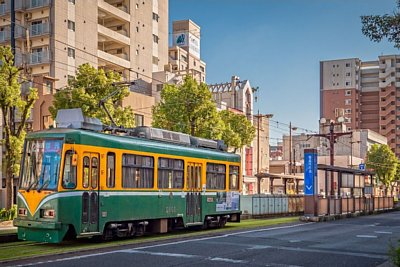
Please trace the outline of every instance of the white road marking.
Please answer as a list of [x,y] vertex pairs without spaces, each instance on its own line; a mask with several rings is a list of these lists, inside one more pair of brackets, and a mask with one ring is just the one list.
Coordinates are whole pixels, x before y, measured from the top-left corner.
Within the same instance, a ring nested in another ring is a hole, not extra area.
[[213,258],[207,258],[207,260],[215,261],[219,261],[231,263],[247,263],[247,261],[240,260],[236,260],[227,258],[222,258],[217,257]]
[[356,237],[361,238],[377,238],[377,236],[373,235],[356,235]]
[[134,250],[127,250],[121,251],[119,252],[128,253],[132,253],[145,254],[155,256],[166,256],[171,257],[188,258],[195,258],[200,257],[202,256],[188,254],[172,253],[157,252],[145,251],[141,251],[133,249]]
[[386,231],[375,231],[375,233],[380,234],[392,234],[392,232]]

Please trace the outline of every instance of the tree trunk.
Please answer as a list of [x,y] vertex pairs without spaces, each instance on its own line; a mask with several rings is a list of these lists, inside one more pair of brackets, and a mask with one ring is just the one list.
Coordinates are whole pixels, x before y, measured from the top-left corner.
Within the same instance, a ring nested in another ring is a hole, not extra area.
[[[7,162],[6,165],[6,209],[10,209],[14,203],[14,194],[13,189],[14,191],[13,175],[11,167],[9,162]],[[9,159],[7,158],[6,160],[8,161]]]

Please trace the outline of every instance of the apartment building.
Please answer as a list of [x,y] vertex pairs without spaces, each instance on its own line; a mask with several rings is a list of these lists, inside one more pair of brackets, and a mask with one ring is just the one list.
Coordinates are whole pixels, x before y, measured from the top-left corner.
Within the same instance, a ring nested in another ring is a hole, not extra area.
[[333,120],[341,116],[345,118],[346,127],[348,131],[355,129],[369,129],[378,133],[386,137],[388,144],[395,153],[397,157],[400,157],[400,89],[400,55],[384,55],[378,57],[377,61],[368,61],[364,62],[357,58],[325,61],[320,62],[320,117]]
[[178,21],[173,21],[172,28],[172,45],[169,49],[169,63],[165,70],[181,76],[190,75],[199,83],[206,83],[206,64],[201,60],[200,51],[200,27],[191,20],[182,20]]
[[[16,65],[23,68],[29,80],[34,82],[30,84],[38,88],[43,87],[44,95],[52,94],[55,88],[59,89],[64,87],[69,79],[74,77],[78,66],[84,63],[89,63],[94,66],[109,71],[115,71],[120,73],[124,80],[141,80],[151,84],[153,72],[163,70],[168,61],[168,0],[65,0],[61,1],[41,0],[15,0],[15,11]],[[11,36],[11,0],[1,0],[0,5],[0,45],[10,44]],[[146,96],[143,92],[134,93],[124,101],[123,105],[136,106],[137,98],[141,98],[142,105],[139,113],[142,117],[143,124],[149,125],[151,121],[151,107],[155,100],[151,96],[151,85]],[[34,113],[34,121],[47,121],[49,114],[46,108],[41,111],[42,118],[38,119],[39,113],[35,108]]]

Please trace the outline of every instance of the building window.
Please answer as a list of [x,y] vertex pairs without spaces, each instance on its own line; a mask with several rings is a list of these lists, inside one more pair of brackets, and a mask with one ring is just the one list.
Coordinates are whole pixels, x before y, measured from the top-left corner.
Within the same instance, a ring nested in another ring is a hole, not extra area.
[[136,30],[136,32],[139,32],[139,27],[137,25]]
[[350,71],[349,73],[348,71],[346,74],[347,77],[350,77],[351,75]]
[[350,67],[350,63],[346,63],[346,67]]
[[153,34],[153,42],[158,43],[159,41],[159,37],[157,35]]
[[351,114],[352,113],[352,109],[345,109],[345,114]]
[[157,21],[158,23],[159,19],[159,15],[153,12],[153,20]]
[[351,94],[351,90],[346,90],[345,92],[345,96],[350,96]]
[[217,164],[207,163],[206,174],[206,188],[209,189],[217,189],[221,190],[225,189],[226,177],[226,166],[222,164]]
[[135,119],[135,126],[144,126],[144,116],[140,114],[135,114],[134,121]]
[[43,95],[52,94],[53,90],[53,82],[51,81],[46,80],[44,84],[43,91]]
[[159,58],[155,56],[153,56],[152,59],[152,63],[156,65],[158,64],[159,60]]
[[153,157],[137,155],[127,154],[123,154],[122,159],[122,188],[153,188],[154,182],[154,159]]
[[137,10],[139,8],[139,4],[136,4],[135,8],[136,7]]
[[68,57],[75,58],[75,50],[72,48],[68,48]]
[[183,188],[184,161],[182,160],[175,159],[159,158],[158,163],[158,188],[165,188],[169,189],[176,188]]
[[68,0],[68,2],[74,4],[75,6],[75,0]]
[[187,57],[185,55],[181,55],[181,59],[186,62],[187,62]]
[[347,86],[350,86],[351,83],[349,82],[345,82],[346,87]]
[[349,132],[353,130],[352,129],[351,127],[347,127],[347,131]]
[[136,55],[139,55],[139,51],[140,50],[136,49]]
[[74,31],[75,31],[75,22],[70,20],[68,20],[68,29]]
[[345,99],[345,105],[351,105],[352,101],[351,99]]
[[200,66],[200,70],[203,72],[205,72],[205,68],[202,66]]

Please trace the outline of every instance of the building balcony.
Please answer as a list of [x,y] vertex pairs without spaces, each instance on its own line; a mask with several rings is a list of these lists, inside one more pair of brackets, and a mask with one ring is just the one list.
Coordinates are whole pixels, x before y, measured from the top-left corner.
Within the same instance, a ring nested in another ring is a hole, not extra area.
[[98,0],[98,8],[100,9],[99,16],[100,19],[106,19],[111,18],[113,17],[130,23],[131,17],[129,13],[129,9],[126,7],[128,6],[121,5],[123,6],[116,7],[110,4],[103,0]]
[[123,53],[121,54],[111,54],[101,50],[98,50],[98,57],[103,60],[111,64],[117,65],[122,67],[128,69],[131,67],[128,55]]
[[0,31],[0,43],[5,42],[9,42],[11,38],[11,36],[10,31],[6,30],[2,31]]
[[49,34],[50,32],[50,27],[49,23],[43,23],[39,24],[34,24],[30,26],[29,31],[31,37],[43,35]]
[[29,55],[29,60],[28,64],[32,65],[39,64],[45,64],[50,63],[49,51],[41,51],[41,52],[37,52],[31,53]]
[[[0,4],[0,16],[8,15],[10,12],[11,8],[11,4],[10,0],[6,0],[4,3]],[[17,11],[26,9],[25,8],[25,1],[23,0],[14,0],[15,6],[15,10]]]
[[[104,37],[104,40],[101,41],[111,41],[119,43],[125,45],[129,46],[130,44],[130,38],[126,36],[127,34],[127,32],[123,30],[117,31],[112,30],[99,24],[98,25],[98,33]],[[100,40],[102,38],[99,38],[99,42]]]
[[27,0],[26,5],[26,9],[30,9],[46,7],[50,5],[50,0]]

